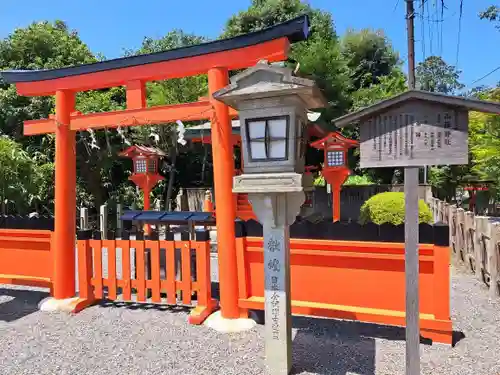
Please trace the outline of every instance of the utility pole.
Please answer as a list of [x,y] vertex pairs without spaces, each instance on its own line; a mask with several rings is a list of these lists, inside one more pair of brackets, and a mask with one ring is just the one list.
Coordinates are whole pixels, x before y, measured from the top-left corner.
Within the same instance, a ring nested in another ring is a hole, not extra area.
[[414,28],[414,19],[415,15],[414,8],[414,0],[406,0],[406,13],[407,27],[408,49],[408,85],[410,90],[415,89],[415,51]]
[[[420,375],[420,339],[419,304],[419,219],[418,199],[419,167],[405,167],[404,178],[405,204],[405,259],[406,321],[406,375]],[[408,46],[408,83],[410,91],[415,89],[415,71],[414,28],[414,5],[413,0],[406,0],[406,11]]]

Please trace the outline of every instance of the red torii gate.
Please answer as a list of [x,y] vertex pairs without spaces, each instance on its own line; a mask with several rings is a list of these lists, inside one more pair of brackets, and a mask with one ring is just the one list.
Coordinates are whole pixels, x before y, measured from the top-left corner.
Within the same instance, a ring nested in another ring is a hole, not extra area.
[[[233,202],[226,197],[232,196],[232,179],[234,174],[231,118],[237,116],[237,112],[212,97],[212,93],[226,86],[229,82],[228,71],[252,66],[262,59],[273,63],[287,59],[290,43],[307,39],[309,29],[307,16],[302,16],[269,28],[233,38],[151,54],[141,55],[58,69],[33,71],[5,71],[0,74],[6,83],[15,83],[19,95],[30,96],[44,96],[55,95],[56,113],[54,117],[42,120],[24,121],[24,135],[55,133],[55,231],[53,244],[54,254],[54,270],[53,295],[56,300],[75,297],[75,274],[76,152],[75,133],[80,130],[110,128],[166,123],[177,121],[211,120],[215,193],[218,204],[216,209],[219,252],[220,292],[221,313],[224,318],[239,318],[237,269],[234,226],[235,210]],[[186,77],[199,74],[208,74],[210,99],[189,103],[151,107],[146,107],[145,83],[149,81]],[[126,87],[127,109],[113,112],[82,114],[75,111],[75,93],[83,91],[122,86]]]

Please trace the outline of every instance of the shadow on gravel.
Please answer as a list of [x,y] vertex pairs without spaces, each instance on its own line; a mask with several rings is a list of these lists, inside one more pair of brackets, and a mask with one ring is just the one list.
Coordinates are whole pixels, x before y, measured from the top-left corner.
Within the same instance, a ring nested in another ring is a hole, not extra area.
[[0,321],[11,322],[17,320],[35,312],[38,311],[38,304],[44,299],[50,296],[49,292],[16,289],[0,288]]
[[453,331],[452,336],[452,347],[455,347],[456,344],[466,337],[464,333],[460,331]]
[[[292,347],[294,368],[293,374],[299,374],[303,372],[310,372],[325,375],[344,375],[348,374],[371,375],[375,374],[376,339],[384,339],[394,341],[405,341],[405,329],[401,327],[394,327],[353,321],[303,317],[293,317],[292,324],[297,331]],[[463,332],[453,331],[453,346],[465,337]],[[421,337],[421,344],[431,345],[432,341]]]
[[132,310],[150,310],[163,311],[171,313],[185,313],[191,311],[192,307],[177,306],[173,306],[162,304],[145,303],[133,302],[127,302],[107,300],[102,300],[95,305],[107,308],[111,307],[120,308],[124,308]]
[[344,375],[348,374],[375,375],[375,364],[376,344],[375,339],[364,334],[356,322],[339,321],[319,318],[294,317],[292,321],[293,328],[297,329],[292,348],[294,365],[292,374],[299,374],[303,372],[307,372],[325,375]]

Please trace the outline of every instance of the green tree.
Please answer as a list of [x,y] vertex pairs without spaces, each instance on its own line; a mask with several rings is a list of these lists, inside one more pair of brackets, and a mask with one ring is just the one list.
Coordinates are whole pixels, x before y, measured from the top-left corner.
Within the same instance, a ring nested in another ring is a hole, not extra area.
[[322,118],[328,120],[345,112],[349,105],[347,94],[348,82],[348,69],[342,60],[339,42],[334,27],[331,14],[312,7],[305,2],[298,0],[253,0],[249,8],[231,17],[227,23],[222,37],[230,37],[262,29],[304,14],[309,15],[311,36],[308,40],[292,45],[289,64],[295,69],[297,62],[300,63],[298,75],[314,79],[322,90],[329,103],[329,108],[325,109]]
[[[497,187],[500,186],[500,116],[475,112],[470,113],[469,128],[470,134],[469,139],[470,147],[474,163],[471,170],[481,178],[494,180]],[[500,102],[500,88],[496,88],[479,95],[481,99]]]
[[[382,31],[374,31],[366,29],[357,32],[350,30],[342,39],[342,56],[348,67],[350,83],[348,93],[350,99],[352,111],[365,107],[398,94],[406,90],[406,78],[402,71],[398,56],[385,36]],[[365,173],[369,179],[382,183],[391,183],[401,181],[394,168],[382,168],[359,171],[359,149],[352,154],[356,158],[355,169],[357,173]],[[347,137],[359,140],[359,127],[349,127],[342,129],[342,133]]]
[[372,83],[367,87],[361,88],[352,94],[353,102],[352,109],[357,110],[375,103],[382,100],[390,98],[407,90],[407,86],[406,77],[400,68],[395,68],[387,75],[378,77],[377,83]]
[[15,207],[11,212],[26,214],[30,208],[37,208],[43,211],[46,209],[45,205],[50,202],[52,194],[52,182],[54,166],[53,163],[48,162],[44,155],[39,153],[32,156],[22,149],[21,145],[8,137],[8,136],[0,136],[0,173],[2,176],[0,183],[0,195],[3,201]]
[[[76,31],[71,31],[63,21],[49,22],[45,21],[33,23],[27,27],[17,29],[0,42],[0,70],[15,69],[50,69],[95,62],[99,60],[80,39]],[[46,158],[42,168],[45,172],[44,176],[51,179],[37,185],[39,189],[38,193],[29,192],[40,201],[45,200],[44,204],[47,210],[51,210],[51,204],[53,200],[53,182],[50,168],[54,155],[54,135],[23,137],[23,121],[28,120],[46,118],[54,111],[54,97],[27,97],[17,95],[15,85],[9,85],[0,81],[0,132],[23,144],[23,152],[27,158]],[[101,195],[101,168],[95,168],[96,150],[89,141],[91,137],[84,132],[78,132],[78,173],[79,183],[78,192],[86,191],[94,189],[94,194]],[[77,109],[83,112],[99,112],[109,107],[110,90],[102,90],[82,93],[77,96]],[[89,165],[89,173],[84,173]],[[30,198],[31,203],[36,201]]]
[[[25,28],[19,28],[0,42],[0,70],[15,69],[19,70],[26,69],[49,69],[94,62],[98,60],[80,39],[77,33],[68,29],[67,25],[61,21],[56,21],[52,23],[46,21],[32,24]],[[2,84],[0,77],[0,129],[3,133],[11,136],[26,145],[30,144],[41,150],[46,146],[39,137],[22,137],[22,122],[25,120],[45,118],[53,111],[53,97],[30,97],[18,96],[14,85]]]
[[497,22],[496,28],[500,30],[500,6],[497,6],[493,5],[489,7],[484,11],[479,14],[480,19],[485,19],[493,22]]
[[461,71],[454,66],[447,64],[441,57],[435,56],[427,57],[424,62],[419,63],[416,68],[417,87],[422,90],[447,94],[452,94],[465,87],[463,84],[459,82]]
[[346,33],[341,39],[342,51],[342,57],[346,62],[349,69],[350,83],[350,90],[354,92],[357,90],[369,87],[380,83],[380,77],[390,76],[399,62],[398,54],[394,51],[389,41],[381,30],[375,31],[368,29],[363,29],[358,32],[351,30]]

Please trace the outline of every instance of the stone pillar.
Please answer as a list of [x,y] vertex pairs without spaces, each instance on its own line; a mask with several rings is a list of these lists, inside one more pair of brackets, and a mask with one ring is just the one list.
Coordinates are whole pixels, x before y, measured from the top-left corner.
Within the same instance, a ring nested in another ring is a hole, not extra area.
[[291,306],[290,283],[290,246],[289,227],[295,220],[305,199],[304,191],[299,192],[277,193],[250,193],[248,196],[256,216],[263,226],[264,248],[265,300],[265,345],[266,365],[270,374],[277,375],[286,375],[290,373],[292,365],[291,334]]

